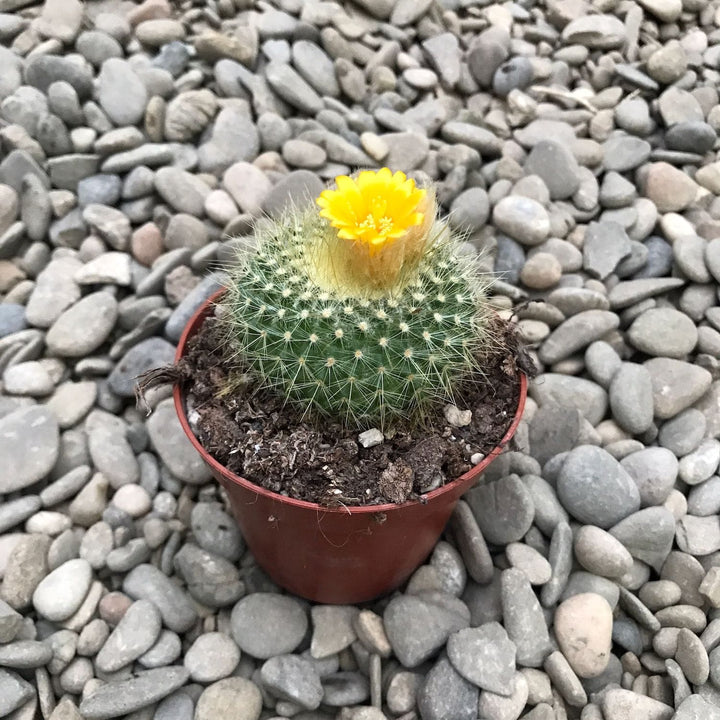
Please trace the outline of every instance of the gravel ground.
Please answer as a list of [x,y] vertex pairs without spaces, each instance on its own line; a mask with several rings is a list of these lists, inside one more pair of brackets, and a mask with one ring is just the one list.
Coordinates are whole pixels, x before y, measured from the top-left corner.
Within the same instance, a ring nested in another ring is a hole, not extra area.
[[[300,720],[518,720],[718,720],[720,716],[720,380],[720,145],[720,1],[709,0],[526,0],[491,5],[481,0],[356,0],[344,3],[294,0],[122,1],[0,0],[0,717],[15,719],[233,720],[292,716]],[[253,563],[216,487],[182,435],[166,391],[153,392],[149,419],[133,406],[133,376],[170,360],[186,319],[223,278],[216,270],[263,212],[272,217],[337,174],[385,165],[437,180],[440,204],[490,270],[502,273],[493,300],[503,313],[515,312],[541,366],[513,447],[462,502],[450,531],[401,592],[362,608],[313,605],[280,592]]]

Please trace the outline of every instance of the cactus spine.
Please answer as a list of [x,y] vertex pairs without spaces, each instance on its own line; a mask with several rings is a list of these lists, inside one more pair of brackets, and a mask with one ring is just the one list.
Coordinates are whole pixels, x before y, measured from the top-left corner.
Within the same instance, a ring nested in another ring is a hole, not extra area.
[[272,388],[301,409],[341,419],[355,427],[387,426],[397,419],[419,420],[431,402],[451,402],[459,384],[479,371],[477,356],[491,340],[485,292],[487,284],[470,258],[457,255],[457,242],[443,222],[434,220],[434,214],[424,234],[432,233],[417,261],[398,274],[389,287],[330,280],[318,270],[319,258],[338,240],[331,226],[313,210],[291,213],[283,222],[262,225],[256,230],[257,250],[233,267],[222,315],[227,334],[229,355],[256,376],[264,387]]

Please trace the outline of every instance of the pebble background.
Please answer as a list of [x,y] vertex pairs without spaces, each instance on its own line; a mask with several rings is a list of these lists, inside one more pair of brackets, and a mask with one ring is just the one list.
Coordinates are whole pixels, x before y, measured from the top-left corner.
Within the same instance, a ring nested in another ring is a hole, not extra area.
[[[720,185],[720,1],[712,0],[521,0],[496,5],[482,0],[178,0],[92,0],[0,0],[0,717],[15,720],[219,720],[274,718],[358,720],[718,720],[720,716]],[[253,563],[213,481],[180,431],[167,390],[153,391],[149,419],[133,405],[133,377],[170,360],[187,317],[222,281],[218,263],[229,260],[263,212],[272,218],[340,172],[383,165],[436,179],[440,203],[487,269],[500,273],[493,300],[503,313],[513,311],[541,366],[513,446],[459,506],[445,537],[403,591],[362,608],[321,606],[282,594]]]

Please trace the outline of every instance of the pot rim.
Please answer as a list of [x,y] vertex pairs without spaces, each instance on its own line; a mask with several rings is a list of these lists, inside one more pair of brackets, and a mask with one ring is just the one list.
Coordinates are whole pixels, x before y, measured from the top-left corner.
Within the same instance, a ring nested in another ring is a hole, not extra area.
[[[251,491],[270,499],[297,507],[324,513],[353,514],[377,514],[427,503],[445,494],[453,491],[469,480],[477,476],[489,466],[493,460],[503,452],[505,446],[513,437],[522,418],[527,392],[527,375],[519,371],[518,403],[514,417],[500,441],[479,463],[457,478],[436,489],[422,495],[422,500],[412,500],[401,504],[391,503],[371,505],[330,507],[280,494],[262,487],[231,471],[213,457],[202,445],[191,429],[185,409],[184,394],[177,382],[173,386],[173,396],[176,412],[181,425],[187,437],[206,463],[215,472]],[[185,353],[185,348],[201,316],[225,293],[225,289],[220,289],[207,298],[188,321],[178,343],[174,359],[177,363]]]

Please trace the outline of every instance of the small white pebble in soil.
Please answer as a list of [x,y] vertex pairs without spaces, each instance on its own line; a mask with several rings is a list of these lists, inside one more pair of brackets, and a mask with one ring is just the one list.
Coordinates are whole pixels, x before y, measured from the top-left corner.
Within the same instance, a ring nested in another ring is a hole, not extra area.
[[372,428],[359,434],[358,439],[361,445],[365,448],[370,448],[379,445],[385,440],[383,434],[378,428]]
[[484,454],[478,452],[478,453],[471,454],[470,461],[473,465],[476,465],[480,463],[485,458]]
[[452,404],[447,404],[444,408],[444,415],[447,422],[454,427],[463,427],[469,425],[472,420],[472,410],[467,410],[461,411],[458,407]]
[[193,432],[198,432],[198,425],[201,418],[200,413],[196,409],[188,407],[187,410],[187,416],[188,422]]

